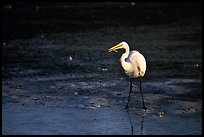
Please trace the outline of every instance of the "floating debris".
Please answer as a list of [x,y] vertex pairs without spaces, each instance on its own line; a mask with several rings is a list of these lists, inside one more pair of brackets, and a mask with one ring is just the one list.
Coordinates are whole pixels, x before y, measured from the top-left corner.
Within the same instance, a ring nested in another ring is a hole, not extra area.
[[40,9],[40,6],[36,6],[35,9],[37,11],[41,10]]
[[187,107],[183,109],[184,111],[189,112],[196,112],[198,108],[194,107]]
[[70,55],[68,59],[69,61],[70,63],[73,59]]
[[99,104],[98,105],[92,104],[90,105],[88,105],[87,108],[90,109],[96,109],[94,110],[101,108],[103,106]]
[[6,42],[3,42],[2,45],[5,46],[6,44]]
[[98,70],[107,71],[109,69],[105,68],[102,68],[98,67]]
[[135,6],[135,2],[131,2],[131,5],[134,6]]
[[40,39],[41,37],[42,39],[46,37],[44,35],[40,35]]
[[78,92],[74,92],[74,95],[78,95]]
[[51,85],[50,88],[51,89],[55,89],[56,87]]
[[102,71],[107,71],[109,69],[105,68],[102,68]]
[[196,67],[199,67],[199,64],[195,64],[192,66]]
[[159,112],[157,113],[159,117],[163,117],[165,114],[165,112]]
[[14,7],[11,5],[6,5],[5,4],[4,9],[12,9]]

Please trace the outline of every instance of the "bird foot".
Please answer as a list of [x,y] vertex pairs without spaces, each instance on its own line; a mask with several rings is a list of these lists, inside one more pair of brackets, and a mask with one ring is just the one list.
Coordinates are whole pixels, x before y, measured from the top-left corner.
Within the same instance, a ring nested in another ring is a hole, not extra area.
[[127,104],[126,107],[123,109],[128,109],[129,107]]
[[143,106],[142,109],[147,110],[145,109],[149,109],[145,106]]

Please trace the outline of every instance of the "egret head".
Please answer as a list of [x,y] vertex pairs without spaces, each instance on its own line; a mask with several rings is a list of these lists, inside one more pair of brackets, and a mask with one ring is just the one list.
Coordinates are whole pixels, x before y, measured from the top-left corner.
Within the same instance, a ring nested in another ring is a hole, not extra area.
[[119,49],[123,48],[128,45],[127,43],[123,41],[124,42],[121,42],[118,44],[110,48],[109,49],[108,51],[110,52],[115,51],[116,53],[118,48]]

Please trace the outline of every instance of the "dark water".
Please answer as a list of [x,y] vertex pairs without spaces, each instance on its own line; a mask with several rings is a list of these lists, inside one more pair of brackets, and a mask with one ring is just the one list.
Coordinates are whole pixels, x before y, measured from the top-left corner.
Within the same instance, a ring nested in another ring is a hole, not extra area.
[[153,26],[151,25],[166,24],[175,22],[179,22],[185,18],[194,17],[202,17],[202,4],[198,2],[171,2],[167,3],[163,2],[149,2],[145,3],[129,2],[102,2],[98,3],[88,2],[67,2],[63,3],[57,2],[58,3],[50,2],[45,3],[43,2],[40,3],[36,2],[3,2],[2,19],[2,30],[4,35],[2,35],[3,41],[15,38],[24,38],[38,35],[42,33],[59,32],[72,32],[95,31],[100,28],[115,27],[123,27],[132,26],[134,27],[144,25]]
[[[3,30],[2,53],[2,76],[3,80],[2,84],[3,122],[2,134],[123,134],[131,134],[130,125],[126,111],[123,109],[125,105],[128,93],[129,85],[128,78],[124,73],[121,67],[119,60],[123,50],[116,53],[107,53],[109,48],[122,41],[127,41],[131,48],[139,51],[145,56],[147,63],[147,70],[145,76],[142,80],[146,105],[151,109],[146,113],[142,112],[141,107],[141,99],[138,87],[138,79],[134,80],[134,92],[131,98],[130,107],[130,117],[132,121],[134,129],[134,134],[201,134],[202,126],[202,51],[202,15],[201,11],[202,7],[201,3],[85,3],[59,3],[55,4],[51,3],[22,3],[5,3],[3,6]],[[50,125],[43,131],[37,129],[42,125]],[[164,111],[166,115],[162,118],[156,113]],[[32,117],[39,117],[25,128],[24,128],[32,119]],[[86,123],[90,123],[95,126],[86,126]],[[63,123],[63,119],[67,119],[67,123]],[[74,113],[75,121],[71,118]],[[49,123],[54,119],[55,124]],[[49,113],[49,118],[45,115]],[[13,128],[18,126],[23,128]],[[140,130],[142,125],[144,130]],[[180,124],[176,123],[180,120]]]

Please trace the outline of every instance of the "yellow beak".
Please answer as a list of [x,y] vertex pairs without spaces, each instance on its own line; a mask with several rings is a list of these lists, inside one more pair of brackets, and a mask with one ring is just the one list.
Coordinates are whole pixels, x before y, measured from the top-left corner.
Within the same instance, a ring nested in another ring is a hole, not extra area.
[[110,48],[109,48],[108,52],[113,52],[111,51],[118,52],[117,49],[118,49],[123,45],[121,43],[117,44],[117,45]]

